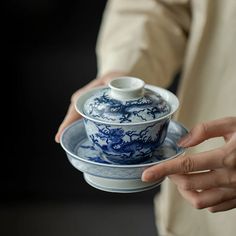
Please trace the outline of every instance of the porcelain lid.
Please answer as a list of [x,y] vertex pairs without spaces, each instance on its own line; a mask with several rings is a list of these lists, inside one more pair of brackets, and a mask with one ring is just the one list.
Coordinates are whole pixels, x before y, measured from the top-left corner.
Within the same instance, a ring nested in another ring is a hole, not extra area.
[[113,80],[109,83],[109,87],[98,90],[84,102],[83,112],[87,116],[100,121],[112,123],[140,123],[148,121],[155,120],[170,113],[171,108],[169,104],[161,97],[161,95],[151,90],[144,87],[144,82],[138,78],[130,77],[120,77]]

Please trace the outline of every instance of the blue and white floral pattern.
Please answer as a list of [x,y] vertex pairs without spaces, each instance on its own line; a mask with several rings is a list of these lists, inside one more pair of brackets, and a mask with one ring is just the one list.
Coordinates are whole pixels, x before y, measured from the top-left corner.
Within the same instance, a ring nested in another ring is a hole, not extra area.
[[95,149],[97,150],[109,160],[109,161],[121,164],[128,164],[137,163],[145,160],[151,157],[155,149],[162,144],[166,136],[169,119],[165,119],[162,121],[157,122],[153,122],[149,124],[143,124],[131,126],[113,125],[105,124],[96,122],[86,119],[84,119],[86,129],[88,137],[93,144]]
[[138,99],[130,100],[127,101],[117,100],[109,96],[109,89],[105,88],[92,96],[85,102],[84,107],[84,113],[89,116],[97,120],[105,121],[111,123],[136,123],[148,121],[157,119],[164,116],[170,112],[170,106],[159,94],[147,89],[143,90],[145,91],[144,96]]

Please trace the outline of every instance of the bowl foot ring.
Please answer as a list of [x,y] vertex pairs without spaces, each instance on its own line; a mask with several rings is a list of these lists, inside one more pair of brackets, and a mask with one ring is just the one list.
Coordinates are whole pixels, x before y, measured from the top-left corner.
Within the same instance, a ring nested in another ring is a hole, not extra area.
[[156,187],[160,185],[164,178],[158,181],[149,183],[145,182],[142,182],[141,179],[115,179],[100,177],[88,174],[89,173],[84,173],[84,178],[87,183],[93,187],[103,191],[109,192],[120,193],[127,193],[140,192],[148,190]]

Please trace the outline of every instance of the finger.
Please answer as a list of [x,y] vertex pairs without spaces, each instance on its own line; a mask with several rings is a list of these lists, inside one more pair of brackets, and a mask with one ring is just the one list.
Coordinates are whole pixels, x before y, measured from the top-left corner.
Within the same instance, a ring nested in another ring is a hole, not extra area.
[[81,118],[81,115],[77,113],[73,105],[71,104],[68,110],[67,114],[64,119],[58,130],[58,131],[55,137],[55,141],[58,143],[60,142],[60,138],[61,134],[66,127],[75,121]]
[[103,86],[109,83],[110,80],[117,76],[121,76],[125,75],[125,73],[120,71],[112,71],[114,72],[110,72],[103,76],[95,79],[93,80],[82,88],[74,93],[71,98],[71,104],[68,110],[67,114],[59,128],[57,133],[55,137],[55,141],[59,143],[61,134],[66,127],[72,123],[82,117],[76,111],[74,107],[74,105],[80,95],[91,89],[99,86]]
[[223,137],[228,134],[236,131],[236,117],[228,117],[226,118],[220,119],[203,123],[199,124],[192,129],[187,135],[178,142],[178,145],[184,147],[188,147],[196,145],[210,138],[223,136]]
[[171,160],[160,163],[149,168],[144,171],[142,176],[142,180],[147,182],[152,181],[154,181],[162,178],[168,175],[177,174],[182,174],[197,171],[210,170],[214,169],[221,168],[223,164],[222,164],[224,159],[227,154],[223,147],[221,148],[215,149],[210,151],[199,153],[191,155],[183,155]]
[[230,138],[230,140],[226,143],[225,147],[228,151],[229,153],[230,154],[226,156],[224,160],[224,166],[229,168],[230,169],[234,169],[235,172],[236,166],[236,131]]
[[222,203],[208,208],[209,211],[214,213],[216,212],[225,211],[236,208],[236,198],[228,201],[226,201]]
[[212,188],[221,187],[227,187],[236,188],[236,172],[233,170],[221,169],[217,169],[219,170],[210,171],[202,173],[187,174],[181,175],[170,175],[169,178],[180,188],[184,190],[204,190]]
[[224,166],[230,168],[228,169],[233,169],[236,173],[236,153],[234,150],[234,152],[227,156],[224,160]]
[[201,209],[210,207],[223,203],[223,202],[232,200],[236,198],[236,190],[233,188],[217,188],[206,190],[200,192],[196,191],[191,191],[185,190],[178,188],[178,189],[180,193],[193,207],[197,209]]
[[71,100],[71,105],[72,107],[74,103],[75,104],[79,96],[86,92],[87,91],[96,87],[105,85],[105,84],[104,80],[97,78],[93,80],[86,85],[82,88],[78,90],[72,95]]
[[55,136],[55,140],[58,144],[60,142],[60,138],[61,134],[66,127],[75,121],[81,118],[81,116],[75,109],[74,105],[79,96],[88,90],[93,88],[97,86],[100,86],[104,84],[103,80],[99,79],[95,79],[93,80],[81,89],[76,91],[72,96],[71,99],[71,103],[68,110],[66,115],[58,130],[57,134]]

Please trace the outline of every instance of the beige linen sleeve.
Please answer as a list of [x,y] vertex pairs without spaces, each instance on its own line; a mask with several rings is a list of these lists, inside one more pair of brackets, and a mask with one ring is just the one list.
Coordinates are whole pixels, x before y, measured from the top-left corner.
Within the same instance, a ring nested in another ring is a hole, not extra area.
[[187,0],[112,0],[107,3],[103,17],[96,48],[98,64],[98,75],[100,76],[113,71],[123,71],[128,75],[137,76],[145,80],[146,83],[157,84],[162,87],[166,87],[170,84],[173,77],[180,69],[184,56],[186,44],[190,23],[190,8]]

